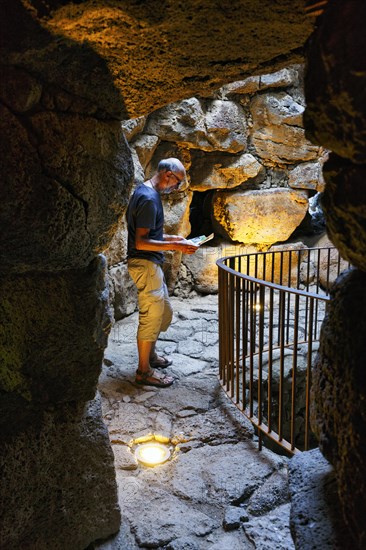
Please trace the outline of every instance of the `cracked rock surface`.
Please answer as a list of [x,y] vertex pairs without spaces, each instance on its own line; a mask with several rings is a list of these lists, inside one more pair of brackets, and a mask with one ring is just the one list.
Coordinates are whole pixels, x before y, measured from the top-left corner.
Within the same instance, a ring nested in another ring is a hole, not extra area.
[[[138,318],[137,312],[116,323],[110,336],[99,384],[105,421],[108,427],[114,455],[122,519],[120,531],[112,539],[94,544],[94,548],[101,550],[135,550],[139,548],[151,548],[173,550],[195,550],[290,549],[294,548],[289,527],[290,509],[287,476],[288,459],[265,449],[258,451],[252,426],[228,400],[221,389],[217,379],[218,365],[217,296],[209,295],[182,301],[173,297],[174,318],[170,329],[161,336],[157,347],[160,353],[170,356],[174,364],[165,371],[176,378],[172,387],[162,389],[134,384],[137,356],[135,341]],[[172,453],[168,462],[152,468],[140,464],[133,455],[133,439],[155,435],[164,436]]]

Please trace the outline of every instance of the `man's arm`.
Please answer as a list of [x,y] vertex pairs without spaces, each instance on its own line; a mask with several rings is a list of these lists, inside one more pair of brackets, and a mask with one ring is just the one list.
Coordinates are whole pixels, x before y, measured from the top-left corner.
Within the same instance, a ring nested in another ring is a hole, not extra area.
[[164,234],[163,237],[164,241],[182,241],[187,240],[183,237],[178,235],[170,235]]
[[185,254],[193,254],[199,248],[182,237],[173,235],[174,236],[164,235],[164,241],[156,240],[149,238],[150,228],[136,228],[135,246],[137,250],[154,251],[158,251],[173,250],[180,251]]

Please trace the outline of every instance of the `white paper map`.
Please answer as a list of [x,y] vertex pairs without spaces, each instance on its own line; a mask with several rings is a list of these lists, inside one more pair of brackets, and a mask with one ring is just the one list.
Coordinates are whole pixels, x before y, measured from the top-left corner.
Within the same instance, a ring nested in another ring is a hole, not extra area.
[[193,243],[194,245],[199,246],[208,241],[214,238],[214,233],[211,233],[211,234],[207,236],[203,235],[199,236],[189,239],[189,241]]

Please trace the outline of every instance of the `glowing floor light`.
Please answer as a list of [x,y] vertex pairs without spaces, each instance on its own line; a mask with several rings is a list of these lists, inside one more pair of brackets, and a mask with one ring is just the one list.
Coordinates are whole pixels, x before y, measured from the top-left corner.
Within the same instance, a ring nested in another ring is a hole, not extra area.
[[161,444],[154,442],[148,442],[138,446],[135,451],[135,456],[138,461],[144,464],[149,466],[153,466],[164,463],[170,456],[170,450],[165,446]]

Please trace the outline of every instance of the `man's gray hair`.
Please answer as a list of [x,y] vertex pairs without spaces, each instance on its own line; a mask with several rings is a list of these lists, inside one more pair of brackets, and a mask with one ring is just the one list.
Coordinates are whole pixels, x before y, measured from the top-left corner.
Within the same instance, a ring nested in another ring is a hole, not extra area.
[[[179,162],[179,159],[172,158],[168,158],[170,159],[164,159],[159,162],[157,170],[159,172],[163,171],[182,172],[182,164],[180,160]],[[184,166],[183,169],[184,171]]]

